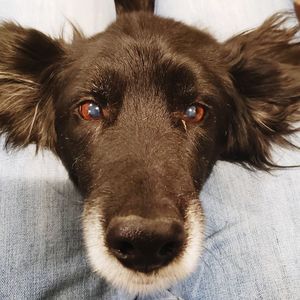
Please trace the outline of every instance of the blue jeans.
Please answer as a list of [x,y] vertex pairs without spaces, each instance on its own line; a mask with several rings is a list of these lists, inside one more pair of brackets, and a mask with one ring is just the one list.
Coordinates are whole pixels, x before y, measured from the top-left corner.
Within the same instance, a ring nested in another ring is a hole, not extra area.
[[[214,169],[200,196],[206,214],[206,239],[204,252],[196,271],[188,278],[160,294],[144,299],[183,299],[187,300],[212,299],[300,299],[300,169],[290,169],[275,171],[270,174],[262,172],[250,172],[236,165],[220,161]],[[0,299],[122,299],[134,299],[115,289],[91,272],[86,260],[82,240],[80,216],[82,209],[82,200],[74,188],[60,162],[50,153],[46,151],[36,157],[34,147],[28,147],[25,151],[7,154],[0,150]],[[209,31],[218,32],[218,39],[224,39],[233,32],[244,29],[265,17],[266,12],[272,13],[276,10],[291,7],[291,2],[283,0],[230,0],[231,7],[224,7],[226,1],[222,0],[206,2],[198,0],[162,0],[157,2],[157,13],[171,16],[195,24],[198,18]],[[274,160],[280,164],[291,165],[300,163],[300,153],[274,148]],[[0,7],[4,7],[2,1],[8,5],[15,2],[0,0]],[[68,0],[57,0],[60,4]],[[45,24],[44,30],[49,30]],[[91,4],[92,0],[85,0]]]

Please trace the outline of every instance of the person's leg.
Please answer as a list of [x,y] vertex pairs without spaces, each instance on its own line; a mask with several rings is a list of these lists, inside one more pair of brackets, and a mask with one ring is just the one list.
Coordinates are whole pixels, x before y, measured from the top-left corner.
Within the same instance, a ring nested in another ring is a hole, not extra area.
[[[219,162],[201,194],[201,198],[206,216],[206,239],[203,253],[198,270],[186,282],[175,288],[177,294],[186,299],[299,299],[300,291],[300,263],[299,259],[300,247],[299,231],[300,227],[300,189],[299,185],[300,179],[299,170],[293,169],[266,174],[262,172],[252,173],[240,167],[227,163]],[[300,162],[300,156],[289,151],[289,162],[296,164]]]
[[98,285],[86,266],[80,232],[81,199],[68,179],[66,172],[59,162],[51,153],[46,152],[42,155],[34,156],[35,147],[31,147],[21,152],[8,155],[4,152],[0,152],[0,252],[0,299],[38,299],[62,296],[66,299],[72,299],[73,293],[82,296],[86,295],[87,290],[95,291],[101,289],[101,285]]
[[[237,299],[300,299],[300,262],[299,258],[300,248],[300,168],[275,171],[270,174],[262,172],[251,172],[233,164],[223,162],[219,162],[214,169],[200,196],[206,214],[206,239],[202,257],[197,270],[188,280],[172,288],[172,293],[189,300],[210,299],[232,300]],[[252,0],[246,1],[230,1],[230,7],[228,1],[174,0],[158,0],[156,7],[160,15],[166,15],[195,24],[199,23],[218,35],[219,39],[224,40],[232,34],[251,28],[259,22],[279,10],[286,10],[292,8],[292,1],[276,1],[272,0],[258,1]],[[300,165],[300,151],[289,151],[276,148],[274,155],[276,162],[283,165]]]

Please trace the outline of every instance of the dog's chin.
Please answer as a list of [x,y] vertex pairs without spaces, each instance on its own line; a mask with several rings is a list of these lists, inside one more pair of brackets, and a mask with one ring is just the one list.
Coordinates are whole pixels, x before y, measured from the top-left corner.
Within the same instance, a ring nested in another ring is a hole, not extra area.
[[189,275],[196,268],[202,247],[203,235],[203,215],[199,203],[195,202],[188,210],[186,215],[185,228],[187,235],[187,240],[186,245],[182,253],[169,264],[159,269],[147,274],[128,269],[121,264],[109,251],[105,244],[104,237],[104,231],[101,222],[101,213],[96,209],[85,210],[83,220],[84,239],[89,261],[94,271],[98,274],[103,277],[114,286],[123,290],[131,294],[135,294],[144,295],[161,291],[171,286],[175,283]]

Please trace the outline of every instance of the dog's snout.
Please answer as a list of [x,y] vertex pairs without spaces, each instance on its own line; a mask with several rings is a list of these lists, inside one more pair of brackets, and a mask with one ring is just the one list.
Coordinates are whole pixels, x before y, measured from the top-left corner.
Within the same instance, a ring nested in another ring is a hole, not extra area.
[[181,220],[171,218],[159,219],[148,219],[137,216],[130,216],[115,218],[111,221],[107,229],[106,239],[108,248],[113,254],[124,266],[134,270],[146,273],[150,272],[168,264],[179,254],[183,247],[185,239],[184,227]]

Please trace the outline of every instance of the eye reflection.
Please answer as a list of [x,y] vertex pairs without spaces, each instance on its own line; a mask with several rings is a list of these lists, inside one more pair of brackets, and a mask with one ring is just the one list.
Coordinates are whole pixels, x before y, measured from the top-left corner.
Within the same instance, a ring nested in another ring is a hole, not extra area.
[[101,117],[101,109],[99,105],[92,101],[89,101],[85,102],[79,106],[79,113],[84,120],[99,120]]
[[188,107],[185,112],[185,115],[186,117],[191,119],[196,117],[197,113],[197,108],[194,104],[193,106]]
[[196,103],[187,107],[182,118],[182,120],[188,123],[197,123],[201,122],[204,118],[205,114],[205,110],[204,106],[198,103]]

